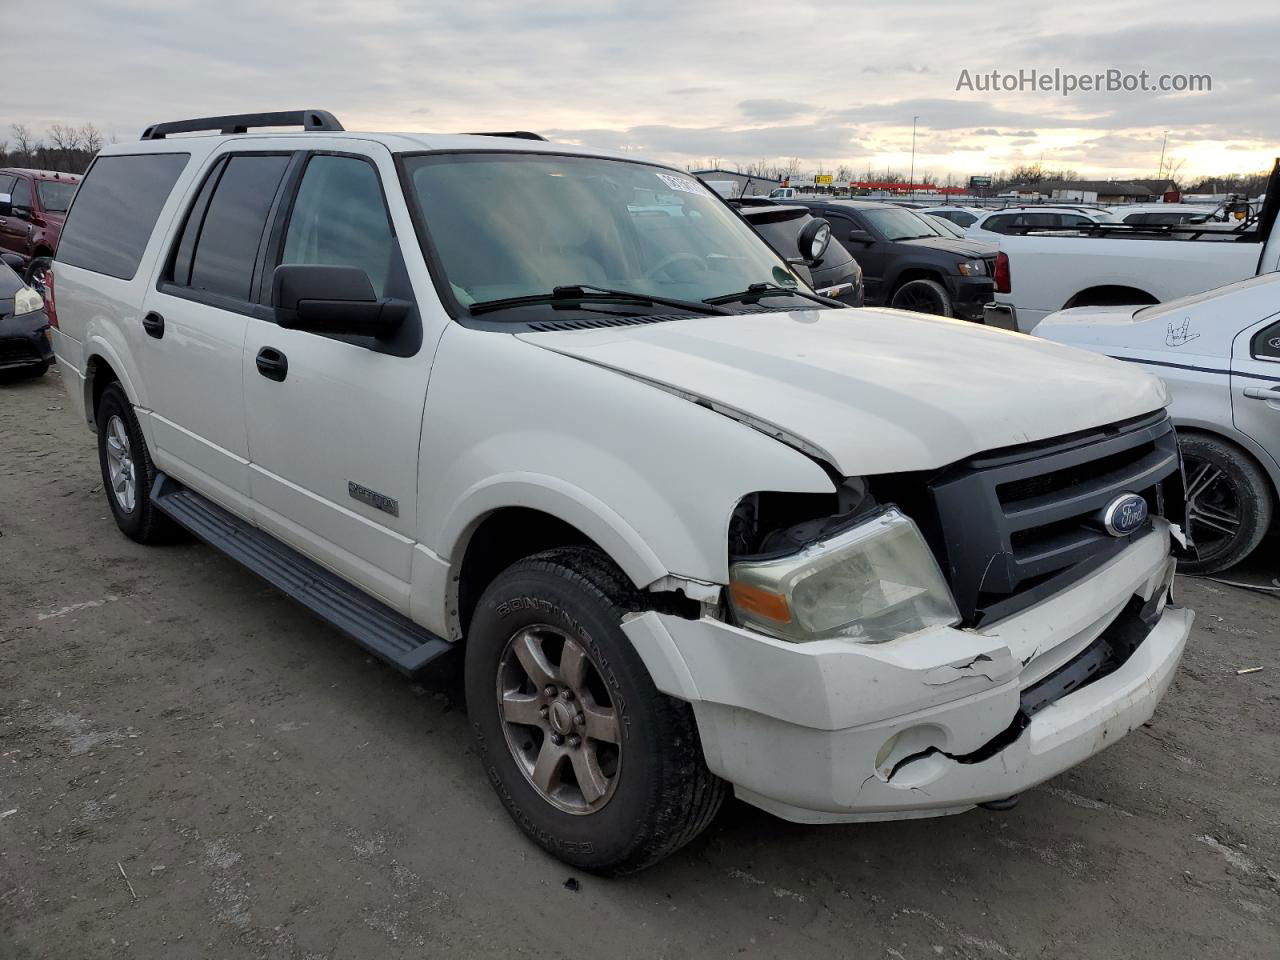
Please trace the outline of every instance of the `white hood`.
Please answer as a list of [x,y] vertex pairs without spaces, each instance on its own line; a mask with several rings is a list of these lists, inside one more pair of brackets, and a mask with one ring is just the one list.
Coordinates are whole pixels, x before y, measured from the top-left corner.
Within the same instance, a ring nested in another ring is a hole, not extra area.
[[983,451],[1058,436],[1151,412],[1168,402],[1161,381],[1120,362],[1032,337],[955,320],[893,310],[850,309],[712,316],[594,330],[519,334],[528,343],[618,371],[696,398],[827,459],[844,475],[880,474],[935,468]]

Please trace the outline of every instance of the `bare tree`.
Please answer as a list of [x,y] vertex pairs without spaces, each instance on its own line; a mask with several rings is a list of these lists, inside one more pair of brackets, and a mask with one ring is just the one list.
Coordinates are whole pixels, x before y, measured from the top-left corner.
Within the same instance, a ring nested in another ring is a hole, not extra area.
[[80,148],[81,140],[81,132],[73,126],[54,123],[49,130],[49,138],[54,148],[61,154],[60,165],[62,169],[71,170],[75,152]]
[[15,123],[11,128],[15,144],[15,154],[21,157],[19,163],[23,166],[31,166],[33,149],[39,146],[38,140],[32,135],[28,127],[23,124]]
[[88,122],[81,127],[79,134],[84,150],[94,156],[103,147],[103,134],[92,122]]

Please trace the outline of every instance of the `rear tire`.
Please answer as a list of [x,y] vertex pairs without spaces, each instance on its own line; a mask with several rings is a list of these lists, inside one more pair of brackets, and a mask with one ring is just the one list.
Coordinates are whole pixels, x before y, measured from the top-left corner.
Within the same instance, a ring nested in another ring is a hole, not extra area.
[[109,506],[120,530],[133,540],[145,544],[164,543],[183,538],[181,528],[169,518],[156,510],[150,496],[156,473],[133,407],[120,384],[114,381],[105,388],[99,401],[96,415],[99,457],[104,490]]
[[909,281],[901,286],[894,292],[889,305],[894,308],[947,317],[954,317],[954,310],[950,296],[944,286],[936,281],[928,279],[918,279]]
[[1180,439],[1187,485],[1187,528],[1198,554],[1197,559],[1180,561],[1180,571],[1189,574],[1218,573],[1243,560],[1258,546],[1271,526],[1273,511],[1273,497],[1271,485],[1265,473],[1247,452],[1232,443],[1204,434],[1184,434]]
[[597,549],[567,546],[544,552],[513,564],[493,581],[480,599],[467,635],[465,677],[467,706],[479,754],[496,792],[519,827],[545,850],[576,868],[612,876],[638,871],[672,854],[703,831],[714,817],[727,793],[727,785],[707,770],[691,706],[659,692],[620,625],[623,614],[641,609],[640,598],[626,577]]

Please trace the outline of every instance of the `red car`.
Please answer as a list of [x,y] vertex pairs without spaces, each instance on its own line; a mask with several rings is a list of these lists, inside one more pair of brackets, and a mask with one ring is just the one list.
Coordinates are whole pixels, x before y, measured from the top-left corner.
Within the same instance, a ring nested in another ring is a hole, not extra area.
[[16,253],[26,260],[37,257],[53,255],[72,198],[81,179],[80,175],[39,170],[0,167],[0,250]]

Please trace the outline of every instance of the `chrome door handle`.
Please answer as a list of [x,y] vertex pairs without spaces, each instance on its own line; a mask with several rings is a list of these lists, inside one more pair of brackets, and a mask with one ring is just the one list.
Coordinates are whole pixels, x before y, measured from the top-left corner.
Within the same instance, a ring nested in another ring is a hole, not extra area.
[[0,219],[0,226],[5,225],[8,223],[7,219],[1,218]]
[[1280,402],[1280,387],[1268,389],[1248,386],[1243,388],[1243,395],[1247,398],[1271,401]]

